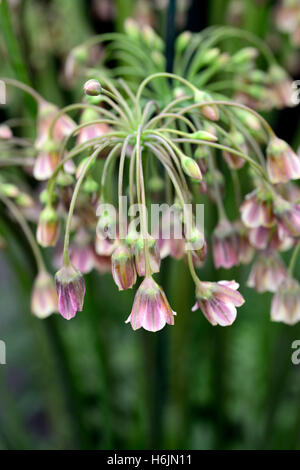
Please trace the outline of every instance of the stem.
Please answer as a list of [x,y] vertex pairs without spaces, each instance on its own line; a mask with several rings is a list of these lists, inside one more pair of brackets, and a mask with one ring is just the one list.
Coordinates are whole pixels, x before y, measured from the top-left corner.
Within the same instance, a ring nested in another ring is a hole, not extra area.
[[219,218],[221,220],[227,220],[226,212],[225,211],[222,198],[220,193],[220,189],[218,184],[217,181],[214,162],[212,153],[210,151],[210,154],[208,158],[209,168],[212,174],[212,176],[215,192],[216,201],[218,210]]
[[141,137],[141,127],[140,124],[137,131],[136,150],[136,176],[137,192],[138,204],[142,211],[141,222],[141,226],[144,246],[145,266],[145,271],[146,277],[151,277],[151,271],[149,254],[149,250],[147,242],[148,240],[148,234],[147,219],[146,210],[145,191],[143,175],[142,160]]
[[290,261],[288,269],[288,273],[290,277],[293,277],[294,270],[297,257],[300,251],[300,243],[299,241],[293,251]]
[[82,183],[85,176],[91,165],[98,155],[103,149],[106,145],[97,148],[94,152],[89,158],[81,172],[80,176],[78,179],[73,193],[66,224],[64,243],[63,254],[63,261],[65,265],[70,265],[69,254],[69,243],[71,224],[73,214],[78,194]]
[[46,271],[45,265],[39,248],[36,241],[26,220],[21,212],[14,203],[9,200],[6,196],[0,194],[0,198],[14,216],[18,222],[22,229],[32,249],[33,254],[37,265],[38,271]]
[[125,232],[124,227],[124,220],[123,199],[123,182],[124,166],[126,154],[127,149],[129,141],[132,136],[133,135],[128,135],[124,142],[122,149],[120,158],[119,171],[118,186],[119,208],[119,220],[120,236],[120,240],[124,239]]
[[1,78],[1,79],[5,84],[13,86],[22,90],[28,94],[39,103],[45,99],[41,96],[41,95],[28,85],[17,80],[9,78]]
[[115,145],[106,158],[102,174],[101,181],[101,197],[104,201],[105,199],[105,183],[107,180],[107,175],[109,166],[115,155],[117,151],[120,147],[123,144],[119,143]]
[[24,82],[29,83],[29,79],[27,69],[22,56],[18,40],[14,32],[12,23],[11,19],[10,10],[7,0],[3,0],[0,3],[0,18],[1,30],[5,39],[8,55],[18,78]]

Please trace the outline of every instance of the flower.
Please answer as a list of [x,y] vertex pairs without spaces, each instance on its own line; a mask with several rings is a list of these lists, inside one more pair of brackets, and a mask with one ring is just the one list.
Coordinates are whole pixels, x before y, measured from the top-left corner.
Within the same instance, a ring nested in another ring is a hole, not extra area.
[[268,291],[271,292],[276,292],[277,289],[282,281],[287,275],[287,271],[285,266],[281,258],[277,252],[271,251],[263,251],[259,256],[253,265],[248,279],[247,284],[250,287],[255,288],[256,291],[260,293]]
[[[53,120],[59,111],[59,108],[52,104],[44,100],[40,100],[38,108],[37,133],[36,147],[38,148],[43,143],[48,140],[49,136],[49,130]],[[52,136],[54,141],[60,142],[68,135],[73,131],[76,126],[75,122],[66,114],[62,114],[62,115],[58,117],[53,128]]]
[[39,151],[35,160],[33,168],[33,175],[37,180],[41,181],[49,179],[52,175],[59,162],[59,156],[58,149],[56,144],[47,140],[41,144],[38,148]]
[[36,235],[37,240],[40,245],[44,247],[55,246],[59,233],[59,222],[57,214],[55,210],[50,206],[46,206],[42,211],[39,218]]
[[300,321],[300,285],[298,281],[293,278],[288,277],[284,279],[280,285],[278,290],[275,294],[272,300],[271,307],[271,317],[272,321],[278,322],[282,322],[291,325],[293,325],[299,321]]
[[165,294],[160,286],[150,277],[146,277],[141,284],[135,296],[135,297],[131,313],[126,321],[126,323],[130,322],[134,330],[141,328],[141,327],[148,331],[156,332],[162,329],[166,323],[174,326],[174,316],[176,313],[172,311]]
[[[79,130],[77,140],[77,145],[82,144],[92,139],[99,137],[101,137],[106,134],[110,131],[110,126],[105,123],[97,123],[93,124],[90,124],[83,127]],[[88,122],[99,120],[99,113],[92,109],[86,109],[82,114],[80,121],[81,124],[90,123]]]
[[76,315],[77,311],[82,311],[84,299],[85,291],[85,285],[83,277],[80,271],[75,268],[70,264],[69,265],[65,265],[56,273],[55,278],[55,282],[56,288],[58,295],[58,305],[59,311],[64,318],[68,320],[72,318]]
[[256,189],[250,193],[246,195],[245,200],[240,208],[241,216],[244,225],[250,228],[256,228],[261,226],[266,227],[271,227],[274,223],[274,217],[273,217],[271,200],[266,195]]
[[194,311],[200,308],[207,319],[212,325],[228,326],[232,324],[236,318],[237,311],[236,308],[244,304],[244,299],[241,294],[237,291],[239,284],[234,281],[204,282],[200,281],[196,288],[196,303],[192,309]]
[[[232,142],[234,143],[240,152],[247,154],[248,152],[247,145],[244,138],[243,134],[235,130],[229,133],[230,139],[228,139],[228,145],[232,147]],[[243,167],[246,161],[240,156],[235,154],[227,151],[223,151],[222,153],[225,160],[229,167],[229,168],[234,169],[239,169]]]
[[[140,236],[132,243],[132,249],[133,251],[136,270],[139,276],[145,276],[146,272],[145,251],[144,244],[144,240],[142,236]],[[148,236],[146,242],[149,255],[149,259],[151,271],[152,274],[160,271],[160,267],[161,260],[160,255],[157,243],[154,237]],[[128,244],[128,238],[127,241]]]
[[136,271],[132,254],[130,249],[124,244],[120,244],[113,253],[111,261],[112,263],[112,272],[113,278],[120,291],[121,290],[125,290],[131,288],[135,284],[136,280]]
[[218,224],[213,233],[213,256],[215,267],[218,268],[223,267],[227,269],[231,268],[233,266],[238,264],[238,240],[236,231],[231,223],[227,220],[221,220]]
[[47,318],[49,316],[53,313],[58,311],[58,300],[56,291],[54,283],[52,278],[48,272],[44,271],[40,271],[37,276],[34,283],[31,299],[31,310],[33,314],[37,317],[41,319]]
[[295,236],[300,236],[300,204],[293,204],[289,202],[278,196],[274,203],[274,212],[278,221],[279,230],[281,230],[288,235]]
[[249,232],[240,220],[236,220],[234,224],[237,234],[237,247],[238,259],[240,263],[245,264],[249,264],[252,259],[254,254],[254,250],[250,243],[249,236]]
[[270,141],[267,150],[267,171],[271,182],[275,184],[278,183],[283,183],[287,182],[292,179],[300,179],[300,158],[285,141],[274,136]]

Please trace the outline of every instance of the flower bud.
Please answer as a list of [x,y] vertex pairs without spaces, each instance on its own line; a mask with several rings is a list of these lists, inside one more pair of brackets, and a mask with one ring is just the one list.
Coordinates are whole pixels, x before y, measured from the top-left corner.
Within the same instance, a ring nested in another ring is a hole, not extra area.
[[[233,130],[229,133],[230,139],[228,137],[228,145],[232,147],[234,142],[239,152],[240,151],[244,153],[247,154],[247,147],[245,139],[242,133],[236,130]],[[245,159],[234,153],[227,151],[223,151],[223,156],[228,165],[232,169],[239,169],[243,167],[245,163]],[[233,149],[236,150],[236,148]]]
[[[219,112],[217,106],[213,104],[208,104],[210,105],[206,105],[199,107],[201,114],[209,120],[213,121],[217,121],[219,118]],[[206,92],[201,90],[197,90],[194,95],[194,99],[196,103],[202,103],[206,101],[212,101],[212,99],[210,95]]]
[[125,31],[129,37],[135,40],[139,39],[141,34],[141,32],[137,22],[133,19],[131,18],[127,18],[124,23],[124,27]]
[[112,263],[112,272],[113,278],[120,291],[121,290],[125,290],[131,288],[135,284],[136,280],[136,272],[133,257],[131,251],[125,244],[120,244],[113,253],[111,261]]
[[256,48],[252,47],[246,47],[241,49],[232,56],[231,61],[233,65],[241,65],[250,61],[258,57],[258,51]]
[[56,273],[55,278],[55,282],[56,288],[58,295],[58,306],[60,314],[66,319],[69,320],[75,316],[78,311],[82,311],[84,299],[85,291],[85,285],[83,277],[80,271],[76,269],[70,264],[68,266],[64,266]]
[[55,246],[59,233],[59,222],[57,214],[55,210],[50,206],[46,206],[42,211],[39,218],[36,235],[37,240],[40,245],[44,247]]
[[102,89],[101,85],[99,81],[95,79],[91,79],[84,83],[83,89],[85,94],[91,96],[98,96],[101,94],[102,90]]
[[181,165],[184,172],[190,177],[196,180],[200,181],[202,180],[202,176],[201,171],[196,161],[191,158],[186,156],[182,156],[181,161]]
[[31,298],[31,310],[34,315],[39,318],[42,319],[46,318],[53,313],[58,311],[58,301],[57,294],[53,280],[52,276],[51,276],[45,271],[41,271],[38,275],[35,280]]
[[175,46],[176,50],[180,53],[184,51],[186,49],[190,42],[192,38],[192,33],[189,31],[185,31],[179,35],[176,40]]
[[15,198],[18,196],[19,192],[19,190],[17,186],[13,184],[9,183],[0,183],[0,193],[9,198]]
[[195,132],[188,135],[192,139],[196,139],[209,141],[214,142],[218,140],[218,138],[213,134],[209,132],[203,130],[199,130]]

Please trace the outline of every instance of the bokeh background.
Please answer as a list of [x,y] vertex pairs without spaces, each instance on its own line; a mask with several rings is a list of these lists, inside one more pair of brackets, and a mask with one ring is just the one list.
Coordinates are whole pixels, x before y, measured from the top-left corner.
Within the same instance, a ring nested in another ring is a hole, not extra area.
[[[292,342],[300,337],[300,324],[293,327],[270,322],[270,294],[260,295],[245,286],[250,267],[214,270],[210,255],[200,276],[206,280],[237,279],[247,303],[239,309],[237,321],[230,328],[212,327],[199,311],[191,312],[194,299],[194,287],[184,261],[164,260],[160,280],[177,315],[175,327],[168,327],[156,334],[140,331],[134,332],[124,322],[130,311],[135,291],[118,293],[110,274],[93,273],[86,276],[87,291],[84,311],[69,323],[57,315],[42,322],[30,315],[29,302],[35,268],[26,240],[9,218],[0,213],[0,233],[8,240],[0,252],[0,338],[7,344],[7,365],[0,365],[0,449],[300,449],[300,366],[291,364]],[[10,0],[9,4],[13,23],[32,83],[40,93],[60,106],[72,102],[76,93],[67,86],[62,75],[63,63],[70,49],[93,34],[122,30],[125,17],[132,16],[142,23],[149,23],[165,37],[168,13],[168,1],[124,0]],[[186,29],[197,31],[214,24],[233,24],[255,33],[270,44],[281,64],[295,79],[299,78],[299,50],[288,35],[279,31],[276,25],[275,9],[278,2],[263,0],[232,1],[228,0],[192,1],[177,1],[176,16],[172,26],[174,34]],[[300,126],[297,108],[265,114],[280,136],[297,147],[300,142]],[[0,47],[0,75],[13,75],[9,53],[2,37]],[[1,117],[13,116],[26,102],[13,101],[11,110],[0,108]],[[205,227],[209,234],[215,224],[215,212],[205,212]],[[229,189],[225,202],[229,214],[234,191]],[[3,34],[6,20],[2,15],[0,25]],[[51,266],[51,251],[47,260]],[[299,280],[300,272],[299,265],[296,270]]]

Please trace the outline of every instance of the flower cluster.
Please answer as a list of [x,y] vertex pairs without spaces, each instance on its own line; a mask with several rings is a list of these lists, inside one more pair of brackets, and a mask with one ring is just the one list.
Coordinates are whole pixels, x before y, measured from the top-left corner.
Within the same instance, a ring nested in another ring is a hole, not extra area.
[[[82,59],[80,71],[88,80],[83,84],[83,101],[59,109],[26,85],[11,79],[3,79],[7,86],[13,86],[31,94],[38,102],[36,138],[33,142],[15,136],[12,129],[5,123],[0,126],[0,138],[5,148],[0,163],[6,168],[0,181],[0,198],[19,222],[32,245],[39,271],[33,290],[32,312],[41,319],[58,310],[65,319],[70,319],[83,309],[85,292],[84,274],[95,268],[101,272],[111,270],[113,279],[119,290],[131,289],[140,277],[144,278],[136,292],[132,310],[128,319],[133,329],[160,330],[167,324],[174,325],[174,314],[162,289],[152,277],[160,271],[161,260],[167,256],[186,259],[195,286],[196,302],[193,310],[200,308],[211,325],[231,326],[237,316],[236,308],[245,303],[235,281],[211,282],[200,280],[197,270],[201,268],[211,247],[215,267],[228,269],[239,264],[249,264],[256,252],[258,256],[251,269],[248,285],[260,292],[268,291],[275,292],[271,310],[272,320],[293,323],[299,320],[300,299],[298,282],[292,276],[299,245],[300,219],[299,189],[292,180],[300,179],[300,158],[285,141],[277,137],[265,119],[247,104],[261,109],[260,102],[270,106],[289,105],[288,100],[279,99],[279,87],[288,86],[288,78],[282,75],[271,54],[264,52],[271,64],[268,72],[262,73],[255,89],[249,81],[259,76],[254,64],[258,49],[246,47],[231,56],[220,51],[215,45],[225,37],[238,34],[235,29],[216,30],[213,35],[203,32],[199,37],[184,32],[176,41],[175,74],[163,72],[162,41],[151,28],[139,29],[134,22],[127,22],[128,38],[117,37],[120,49],[131,47],[133,61],[144,58],[144,48],[136,48],[137,42],[144,42],[153,53],[145,62],[145,71],[138,65],[133,81],[127,66],[127,80],[115,79],[113,69],[110,78],[99,70],[85,67]],[[39,202],[11,183],[9,167],[13,164],[26,167],[26,172],[40,184]],[[206,233],[197,218],[195,202],[216,206],[218,219],[212,234]],[[170,219],[164,213],[154,234],[150,229],[149,205],[166,202],[174,209]],[[239,71],[239,78],[234,82],[234,101],[223,96],[221,82],[211,80],[221,70],[229,75]],[[53,247],[53,261],[61,267],[55,276],[56,296],[53,281],[46,271],[39,247]],[[230,176],[236,197],[235,218],[229,220],[223,197]],[[295,247],[289,269],[283,263],[279,253]],[[81,47],[85,52],[95,41],[106,42],[104,35]],[[32,236],[27,219],[36,223],[36,239]],[[127,203],[138,208],[135,214],[126,212]],[[78,121],[71,118],[68,113],[81,112]],[[248,183],[242,187],[239,179],[245,176]],[[165,237],[165,226],[170,230]],[[77,57],[73,50],[72,61]]]

